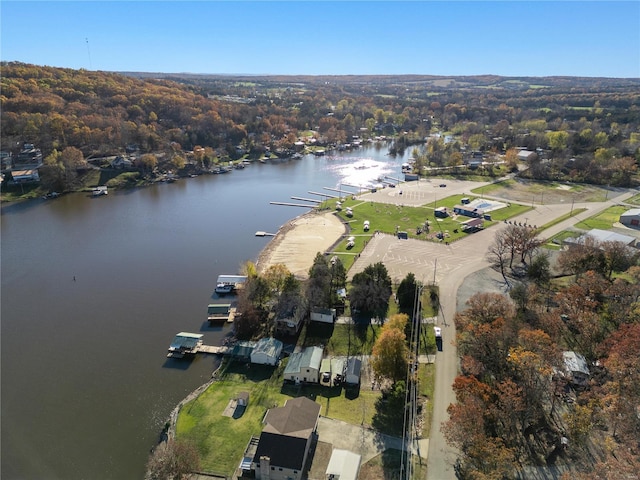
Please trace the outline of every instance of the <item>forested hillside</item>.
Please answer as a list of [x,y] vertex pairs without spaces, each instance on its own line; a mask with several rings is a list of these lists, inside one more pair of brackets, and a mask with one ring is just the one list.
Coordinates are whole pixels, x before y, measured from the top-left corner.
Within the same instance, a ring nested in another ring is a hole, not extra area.
[[630,185],[640,156],[640,79],[589,79],[564,77],[542,78],[392,76],[296,77],[242,77],[195,75],[125,74],[46,67],[4,62],[2,66],[1,123],[2,150],[15,153],[24,141],[36,145],[45,156],[72,146],[80,150],[85,157],[123,154],[127,145],[135,145],[140,153],[167,153],[167,159],[202,146],[207,160],[238,158],[243,155],[258,156],[267,149],[279,155],[289,155],[298,140],[333,148],[352,141],[355,136],[364,139],[383,136],[394,139],[391,153],[415,145],[420,146],[421,167],[459,165],[474,151],[486,154],[503,154],[515,146],[538,152],[530,160],[529,177],[620,185]]

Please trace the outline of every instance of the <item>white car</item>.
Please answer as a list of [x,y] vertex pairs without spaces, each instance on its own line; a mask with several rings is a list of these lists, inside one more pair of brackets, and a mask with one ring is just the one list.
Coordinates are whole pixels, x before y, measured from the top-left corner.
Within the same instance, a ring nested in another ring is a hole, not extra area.
[[441,329],[440,327],[434,327],[434,330],[436,339],[440,338],[440,339],[442,338],[442,334]]

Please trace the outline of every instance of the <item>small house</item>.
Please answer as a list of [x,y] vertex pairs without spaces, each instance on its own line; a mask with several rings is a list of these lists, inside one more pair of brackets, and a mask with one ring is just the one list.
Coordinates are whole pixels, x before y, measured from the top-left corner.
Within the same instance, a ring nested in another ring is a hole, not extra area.
[[587,384],[589,380],[590,374],[586,360],[582,355],[573,351],[565,351],[563,354],[565,372],[568,378],[571,383],[579,386],[583,386]]
[[40,180],[39,174],[37,169],[24,169],[20,170],[12,170],[11,173],[12,180],[16,183],[28,183],[39,182]]
[[360,469],[361,460],[361,456],[346,450],[338,449],[333,449],[326,471],[326,480],[357,480]]
[[362,363],[360,359],[354,357],[350,357],[347,361],[345,377],[345,383],[348,385],[355,386],[360,384],[361,370]]
[[251,363],[258,364],[275,366],[277,364],[283,349],[283,343],[279,340],[270,337],[260,339],[255,345],[250,355]]
[[434,212],[435,217],[440,218],[444,218],[448,217],[447,207],[439,207],[435,209]]
[[323,348],[314,346],[312,347],[307,347],[300,352],[294,353],[290,356],[284,371],[284,380],[297,383],[319,383],[321,364],[323,353]]
[[310,320],[323,323],[327,323],[334,324],[336,317],[336,309],[332,308],[316,308],[318,307],[312,309],[310,317]]
[[483,228],[483,224],[484,222],[483,218],[473,218],[471,219],[461,223],[461,227],[464,232],[474,232],[478,230]]
[[275,324],[276,333],[287,336],[296,335],[300,329],[302,324],[302,320],[301,316],[296,313],[292,314],[294,315],[284,316],[276,319]]
[[521,149],[517,154],[517,156],[518,160],[523,161],[530,161],[536,157],[536,153],[525,149]]

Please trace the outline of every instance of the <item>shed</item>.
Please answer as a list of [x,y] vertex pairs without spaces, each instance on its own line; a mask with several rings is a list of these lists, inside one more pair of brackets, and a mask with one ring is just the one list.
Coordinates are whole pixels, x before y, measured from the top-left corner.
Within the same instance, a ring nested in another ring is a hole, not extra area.
[[640,227],[640,208],[631,209],[621,214],[619,220],[623,225],[631,227]]
[[361,460],[361,456],[350,451],[339,449],[333,449],[326,471],[326,476],[327,480],[356,480],[358,477]]
[[361,369],[362,363],[360,359],[354,357],[350,357],[347,361],[345,380],[345,383],[349,385],[359,385],[360,383]]
[[283,342],[274,338],[270,337],[268,338],[262,338],[257,342],[250,355],[251,363],[258,364],[275,366],[277,364],[283,349]]
[[245,391],[243,391],[238,393],[236,398],[238,407],[239,406],[248,406],[249,400],[249,392]]

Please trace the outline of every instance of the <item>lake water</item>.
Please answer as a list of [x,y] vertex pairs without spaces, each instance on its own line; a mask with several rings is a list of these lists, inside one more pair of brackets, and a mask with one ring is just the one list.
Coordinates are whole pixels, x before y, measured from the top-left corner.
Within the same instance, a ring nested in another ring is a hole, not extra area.
[[290,196],[313,197],[308,191],[335,193],[322,189],[346,183],[364,187],[381,175],[400,177],[400,170],[407,157],[386,157],[386,149],[371,148],[338,155],[256,164],[228,174],[203,176],[93,198],[85,194],[70,194],[57,199],[2,206],[1,222],[1,365],[2,479],[142,479],[149,450],[153,447],[172,408],[190,392],[208,380],[217,363],[214,356],[199,356],[191,363],[166,358],[167,346],[178,331],[201,332],[206,344],[219,344],[230,328],[209,328],[206,321],[206,307],[211,301],[218,274],[237,274],[243,261],[254,260],[270,239],[253,236],[259,230],[274,232],[286,221],[307,211],[302,208],[269,205],[269,201],[296,202]]

